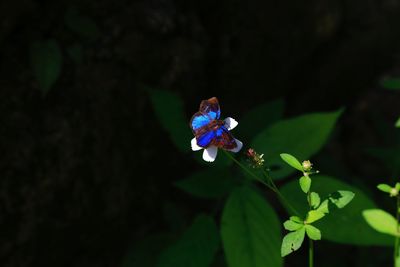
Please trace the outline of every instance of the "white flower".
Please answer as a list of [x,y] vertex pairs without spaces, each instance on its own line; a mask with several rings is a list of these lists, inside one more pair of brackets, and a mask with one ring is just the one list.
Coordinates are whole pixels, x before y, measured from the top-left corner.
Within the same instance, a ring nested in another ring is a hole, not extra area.
[[[212,145],[206,148],[201,147],[197,145],[197,141],[194,137],[191,141],[191,147],[193,151],[198,151],[202,149],[204,149],[203,154],[203,159],[208,162],[213,162],[216,158],[218,150],[218,147]],[[235,128],[238,124],[238,122],[232,118],[229,117],[224,120],[224,125],[229,131]],[[234,139],[237,145],[234,149],[227,150],[236,153],[240,151],[243,146],[242,142],[236,139]]]

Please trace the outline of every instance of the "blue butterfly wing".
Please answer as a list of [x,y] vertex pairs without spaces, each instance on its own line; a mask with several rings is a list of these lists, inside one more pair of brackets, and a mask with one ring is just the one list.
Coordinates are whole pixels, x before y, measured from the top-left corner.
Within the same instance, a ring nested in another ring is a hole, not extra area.
[[195,132],[201,128],[208,125],[212,120],[208,115],[201,112],[198,112],[194,114],[190,122],[190,125],[193,131]]
[[216,131],[209,131],[205,132],[201,135],[197,137],[196,136],[197,144],[202,147],[207,147],[215,140],[216,136]]
[[203,114],[207,114],[211,119],[219,119],[221,114],[219,103],[217,98],[215,97],[213,97],[207,100],[203,100],[200,105],[199,111],[203,113]]
[[215,132],[215,136],[213,140],[213,145],[214,145],[221,148],[228,149],[232,149],[236,148],[237,145],[235,140],[233,136],[225,126],[220,126]]

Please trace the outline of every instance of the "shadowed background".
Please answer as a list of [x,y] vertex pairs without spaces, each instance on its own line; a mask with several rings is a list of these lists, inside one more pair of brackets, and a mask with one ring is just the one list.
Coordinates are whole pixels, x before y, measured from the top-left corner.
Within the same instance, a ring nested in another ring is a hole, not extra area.
[[[177,148],[155,114],[150,96],[153,89],[166,90],[181,98],[187,123],[202,100],[214,96],[219,98],[223,113],[239,119],[255,106],[280,98],[285,102],[284,116],[289,117],[309,112],[332,111],[344,107],[344,112],[336,127],[335,136],[322,151],[338,164],[320,164],[320,171],[331,174],[346,173],[342,179],[363,189],[382,207],[393,209],[391,202],[375,191],[375,185],[387,177],[394,179],[399,170],[395,163],[382,162],[364,151],[368,147],[392,148],[398,137],[393,125],[400,112],[400,93],[382,89],[381,80],[399,74],[400,28],[400,0],[376,0],[286,2],[253,0],[211,1],[158,0],[144,1],[50,1],[16,0],[0,2],[0,260],[1,266],[152,266],[130,260],[131,251],[156,259],[163,246],[163,242],[148,240],[150,249],[132,249],[145,243],[147,237],[155,233],[171,233],[173,241],[190,224],[198,212],[213,213],[217,221],[224,202],[196,199],[178,189],[172,184],[201,168],[195,160]],[[316,251],[317,261],[326,262],[325,266],[385,266],[392,255],[389,248],[343,246],[323,241]],[[304,249],[287,259],[287,266],[305,266],[306,254]],[[268,194],[269,201],[285,219],[286,214],[273,196]],[[213,266],[225,266],[220,250]],[[392,150],[381,157],[396,157]],[[370,252],[380,252],[372,260]],[[190,138],[181,142],[189,147]]]

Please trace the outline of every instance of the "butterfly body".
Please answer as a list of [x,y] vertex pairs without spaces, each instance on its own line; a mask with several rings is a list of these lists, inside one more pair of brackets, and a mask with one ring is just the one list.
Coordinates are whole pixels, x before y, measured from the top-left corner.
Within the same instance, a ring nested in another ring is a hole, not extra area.
[[200,105],[199,112],[195,113],[192,118],[190,122],[190,126],[195,136],[198,146],[205,148],[212,146],[229,150],[234,149],[238,146],[234,138],[226,126],[226,122],[220,119],[220,113],[221,115],[219,104],[217,99],[218,98],[214,97],[207,100],[203,100]]

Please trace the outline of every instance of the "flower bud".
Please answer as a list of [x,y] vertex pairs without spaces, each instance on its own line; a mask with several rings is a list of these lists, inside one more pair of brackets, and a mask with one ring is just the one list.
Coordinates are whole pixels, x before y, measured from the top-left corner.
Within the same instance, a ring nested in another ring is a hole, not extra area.
[[302,166],[304,170],[305,172],[306,170],[306,172],[311,170],[312,168],[312,163],[308,160],[302,162]]

